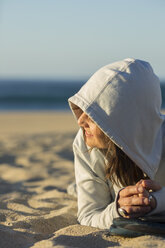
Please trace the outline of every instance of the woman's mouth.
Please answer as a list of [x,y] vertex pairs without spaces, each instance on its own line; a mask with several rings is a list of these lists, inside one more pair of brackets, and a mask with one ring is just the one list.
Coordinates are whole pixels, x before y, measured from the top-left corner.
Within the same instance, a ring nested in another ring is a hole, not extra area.
[[85,132],[85,136],[87,137],[91,137],[94,136],[90,133],[86,131]]

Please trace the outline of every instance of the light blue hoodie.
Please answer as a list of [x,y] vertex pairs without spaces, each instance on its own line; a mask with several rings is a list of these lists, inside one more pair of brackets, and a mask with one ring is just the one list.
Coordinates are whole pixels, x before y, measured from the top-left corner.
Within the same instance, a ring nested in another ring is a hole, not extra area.
[[[162,141],[164,126],[164,117],[160,114],[161,102],[161,96],[159,79],[154,73],[150,64],[144,61],[129,58],[124,60],[113,63],[103,67],[94,74],[80,90],[79,92],[69,99],[70,106],[76,118],[80,117],[74,111],[74,104],[82,109],[100,128],[117,146],[121,149],[152,179],[156,179],[164,186],[162,172],[165,177],[165,165],[163,160],[162,147]],[[105,164],[104,157],[100,151],[95,147],[89,154],[88,148],[84,142],[82,129],[80,129],[73,143],[73,147],[75,158],[75,173],[78,196],[78,219],[81,224],[88,225],[104,229],[109,229],[114,218],[119,216],[116,207],[116,199],[118,192],[121,188],[105,179]],[[162,202],[162,197],[165,193],[164,187],[161,191],[153,193],[158,202],[157,207],[152,213],[160,212],[165,209],[165,200]],[[161,167],[161,172],[157,169]]]

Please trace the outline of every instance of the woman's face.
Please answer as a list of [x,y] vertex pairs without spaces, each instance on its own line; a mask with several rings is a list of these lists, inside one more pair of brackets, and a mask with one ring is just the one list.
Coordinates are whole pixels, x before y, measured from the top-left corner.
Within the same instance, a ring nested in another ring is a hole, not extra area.
[[78,125],[83,128],[84,131],[85,141],[88,146],[92,148],[96,147],[102,149],[107,148],[107,144],[105,144],[105,136],[98,126],[89,118],[87,114],[82,111],[78,119]]

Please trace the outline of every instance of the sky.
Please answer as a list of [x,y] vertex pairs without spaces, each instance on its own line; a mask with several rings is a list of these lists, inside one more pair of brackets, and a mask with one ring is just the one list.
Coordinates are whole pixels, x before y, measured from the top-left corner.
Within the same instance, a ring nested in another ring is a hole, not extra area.
[[151,63],[155,72],[161,79],[165,79],[165,34],[164,30],[165,20],[165,0],[0,0],[0,78],[45,79],[85,79],[92,75],[96,70],[105,65],[128,57],[132,57],[145,60]]

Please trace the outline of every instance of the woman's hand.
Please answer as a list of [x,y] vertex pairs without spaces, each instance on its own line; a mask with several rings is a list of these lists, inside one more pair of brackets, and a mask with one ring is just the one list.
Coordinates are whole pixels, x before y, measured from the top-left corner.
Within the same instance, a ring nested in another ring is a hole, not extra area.
[[141,180],[135,185],[140,186],[140,185],[149,191],[153,191],[154,192],[160,190],[162,188],[159,183],[153,180],[148,179],[146,180]]
[[123,217],[130,218],[134,218],[138,217],[143,216],[149,212],[156,207],[156,201],[154,197],[150,200],[149,199],[150,192],[157,191],[161,189],[161,186],[156,181],[150,180],[140,180],[136,185],[132,186],[128,186],[120,191],[119,194],[118,203],[118,207],[123,209],[126,211],[127,215]]
[[[135,185],[140,186],[140,185],[150,192],[153,192],[158,191],[162,188],[159,183],[153,180],[148,179],[146,180],[141,180]],[[150,202],[151,207],[153,210],[156,206],[156,201],[154,197],[153,197]]]
[[149,198],[149,192],[143,186],[139,184],[140,185],[128,186],[126,187],[119,192],[118,204],[118,208],[121,208],[125,210],[127,214],[127,215],[123,217],[129,218],[133,218],[142,216],[151,211],[151,208]]

